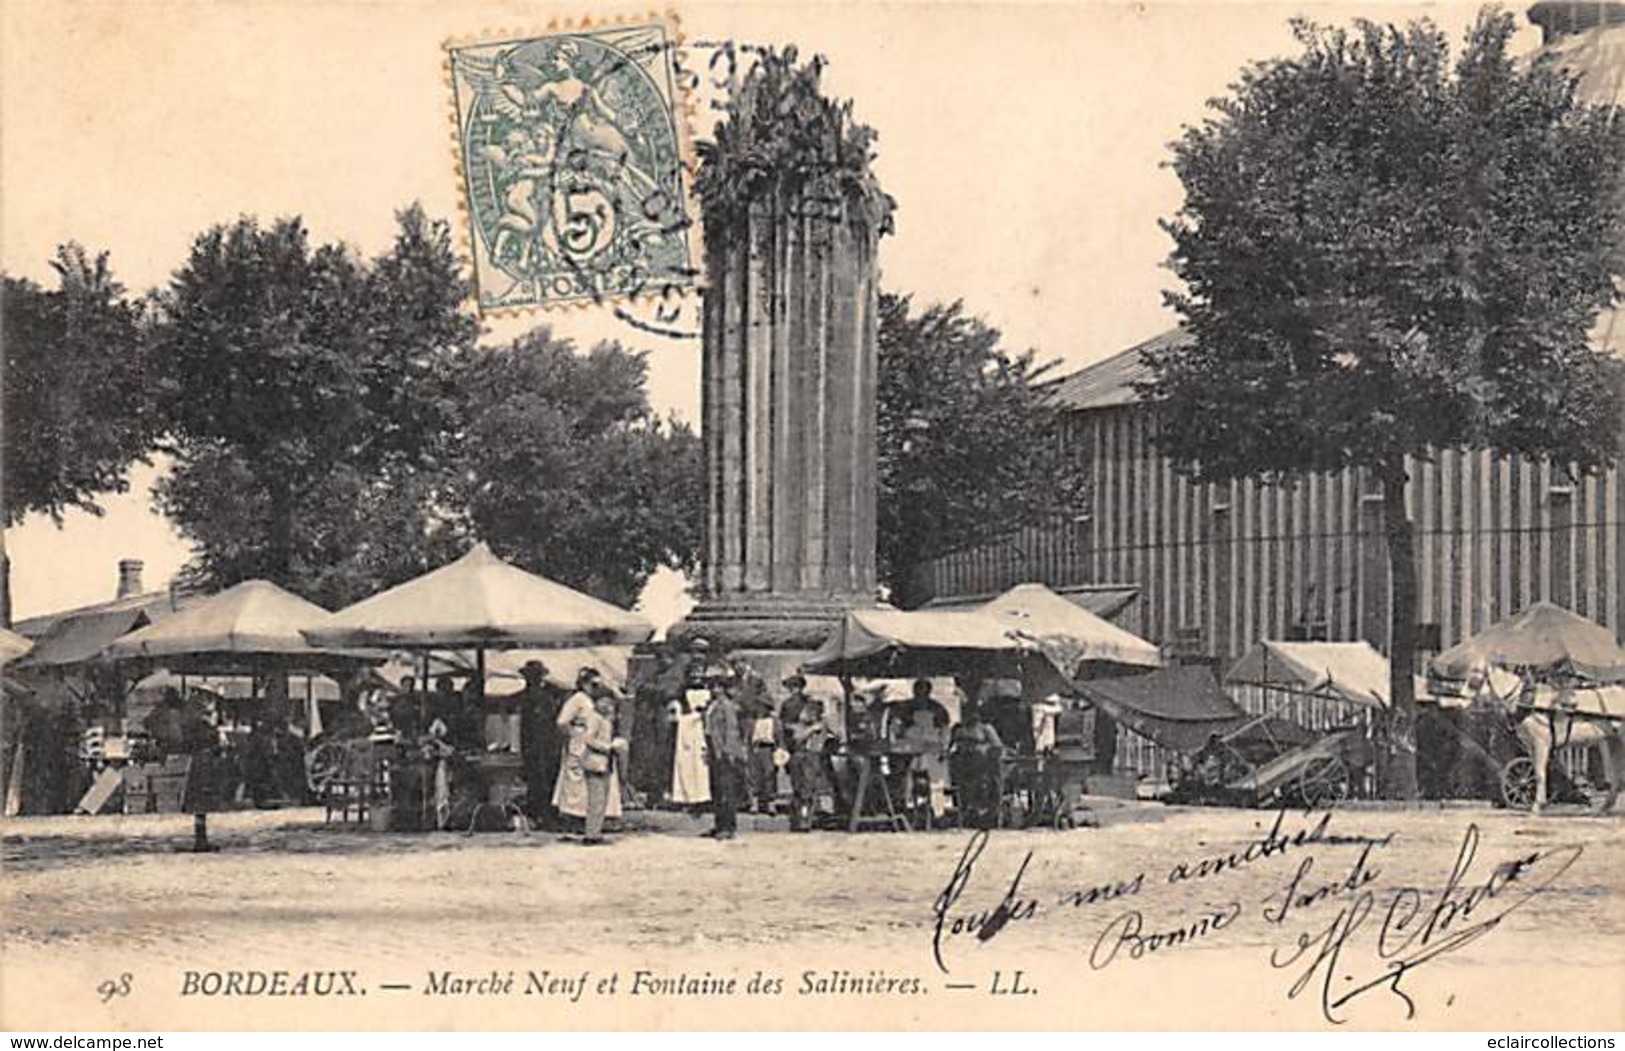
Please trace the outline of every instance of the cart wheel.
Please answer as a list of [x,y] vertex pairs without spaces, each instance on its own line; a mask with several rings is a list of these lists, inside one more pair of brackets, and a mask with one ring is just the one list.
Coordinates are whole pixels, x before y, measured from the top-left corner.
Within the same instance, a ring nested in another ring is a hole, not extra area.
[[329,742],[321,745],[306,754],[305,763],[308,786],[313,793],[322,794],[330,781],[339,776],[344,767],[346,758],[346,746],[340,742]]
[[1501,772],[1501,792],[1506,805],[1514,809],[1527,810],[1532,808],[1536,792],[1536,773],[1533,760],[1527,757],[1518,757],[1506,763]]
[[1070,809],[1060,808],[1056,812],[1053,824],[1056,831],[1067,831],[1077,828],[1076,820]]
[[1299,775],[1298,794],[1301,802],[1307,809],[1327,809],[1347,799],[1351,783],[1351,777],[1347,767],[1340,757],[1330,756],[1314,762]]

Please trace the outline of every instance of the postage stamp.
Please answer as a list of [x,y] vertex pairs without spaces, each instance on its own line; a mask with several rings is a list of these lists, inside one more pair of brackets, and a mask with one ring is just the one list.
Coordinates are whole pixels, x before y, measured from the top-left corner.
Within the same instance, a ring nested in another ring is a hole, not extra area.
[[681,102],[673,72],[671,27],[661,20],[449,47],[463,178],[479,308],[485,312],[585,301],[602,302],[670,291],[693,283],[691,223],[685,204]]

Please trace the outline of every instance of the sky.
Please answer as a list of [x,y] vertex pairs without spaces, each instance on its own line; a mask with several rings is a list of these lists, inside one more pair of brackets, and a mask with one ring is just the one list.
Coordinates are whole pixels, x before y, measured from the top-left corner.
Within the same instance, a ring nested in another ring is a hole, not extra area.
[[[757,4],[675,3],[687,39],[790,45],[827,56],[826,91],[854,101],[856,117],[878,131],[876,175],[897,203],[896,233],[881,243],[882,286],[924,302],[960,300],[1003,332],[1006,346],[1079,368],[1174,325],[1161,294],[1173,286],[1158,221],[1179,208],[1179,181],[1164,167],[1168,145],[1249,62],[1292,51],[1288,19],[1301,12],[1331,24],[1362,17],[1395,22],[1427,14],[1458,39],[1477,6],[1373,4]],[[512,39],[589,9],[586,5],[374,2],[131,3],[7,0],[0,20],[0,267],[48,284],[53,247],[69,238],[110,254],[116,276],[136,292],[164,285],[198,232],[241,215],[303,217],[315,241],[340,241],[372,254],[388,248],[396,209],[419,200],[431,215],[460,220],[450,92],[443,68],[446,40]],[[16,617],[112,598],[119,558],[142,558],[148,587],[163,586],[189,555],[185,541],[151,509],[148,490],[162,463],[134,468],[129,493],[103,499],[104,515],[29,520],[6,533]],[[499,343],[542,323],[584,345],[609,337],[650,352],[650,395],[657,409],[699,419],[699,343],[642,334],[600,309],[569,309],[487,320],[487,339]],[[681,611],[681,582],[662,577],[650,611]],[[707,137],[709,117],[692,121],[697,137]]]

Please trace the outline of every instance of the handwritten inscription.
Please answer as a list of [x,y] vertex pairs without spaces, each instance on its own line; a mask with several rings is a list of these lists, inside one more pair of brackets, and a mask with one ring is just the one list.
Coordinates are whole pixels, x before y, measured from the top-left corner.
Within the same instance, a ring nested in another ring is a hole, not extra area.
[[1226,928],[1240,916],[1243,906],[1238,902],[1232,902],[1211,910],[1189,923],[1171,929],[1146,931],[1144,915],[1137,909],[1124,913],[1109,923],[1096,942],[1089,958],[1090,966],[1097,970],[1103,969],[1112,963],[1121,951],[1134,960],[1161,950],[1177,948]]
[[[1235,850],[1181,857],[1162,867],[1062,890],[1052,896],[1028,887],[1029,873],[1042,870],[1028,849],[1014,866],[988,857],[990,834],[981,830],[969,838],[933,907],[932,954],[938,971],[949,975],[955,954],[985,944],[1016,925],[1029,925],[1067,916],[1103,916],[1100,925],[1083,939],[1089,968],[1098,971],[1223,940],[1242,930],[1261,942],[1270,968],[1288,974],[1287,997],[1293,1000],[1317,990],[1325,1020],[1341,1024],[1354,1003],[1373,990],[1388,989],[1414,1019],[1417,1007],[1401,982],[1417,968],[1463,948],[1495,929],[1502,919],[1559,878],[1582,855],[1582,846],[1533,849],[1491,864],[1477,862],[1481,832],[1469,824],[1440,892],[1385,881],[1383,864],[1396,836],[1354,834],[1334,828],[1332,813],[1304,814],[1300,820],[1280,811],[1265,831]],[[1171,906],[1138,900],[1159,884],[1165,887],[1205,887],[1201,903]],[[1225,891],[1225,883],[1249,873],[1268,890]]]
[[933,954],[938,969],[944,973],[950,973],[943,956],[944,938],[972,934],[980,941],[988,941],[1013,920],[1033,919],[1038,914],[1038,901],[1023,898],[1019,893],[1021,881],[1033,856],[1030,850],[1011,880],[1003,898],[994,906],[983,911],[955,912],[954,908],[974,872],[974,867],[987,845],[990,833],[980,829],[969,840],[957,864],[953,875],[938,898],[935,907],[935,925],[933,939]]

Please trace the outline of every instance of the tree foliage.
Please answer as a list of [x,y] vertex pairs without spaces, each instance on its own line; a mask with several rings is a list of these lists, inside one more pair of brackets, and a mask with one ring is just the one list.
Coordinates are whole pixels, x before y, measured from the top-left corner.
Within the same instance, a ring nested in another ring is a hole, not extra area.
[[4,277],[0,318],[4,356],[4,526],[13,526],[29,513],[46,513],[58,521],[68,508],[100,515],[97,495],[128,490],[127,467],[153,451],[157,420],[150,401],[139,304],[131,302],[111,273],[106,252],[92,256],[81,245],[70,243],[59,248],[52,265],[57,274],[58,287],[48,290],[26,279]]
[[632,605],[650,574],[660,566],[692,571],[697,565],[705,489],[700,441],[687,425],[655,416],[646,397],[646,355],[603,342],[584,355],[543,328],[467,363],[458,381],[467,419],[460,441],[455,498],[471,529],[503,556],[531,570],[623,606]]
[[874,179],[871,166],[876,132],[853,119],[851,101],[838,102],[823,95],[820,84],[825,61],[821,55],[801,64],[796,48],[768,49],[755,52],[757,59],[729,100],[726,119],[718,125],[714,139],[697,145],[701,164],[695,183],[708,226],[726,226],[737,223],[750,207],[766,200],[790,200],[807,193],[850,204],[866,213],[877,232],[889,232],[893,203]]
[[334,245],[313,246],[297,219],[262,227],[251,218],[204,233],[164,297],[154,336],[155,362],[177,467],[157,489],[158,504],[197,546],[191,579],[212,588],[262,576],[336,608],[445,563],[478,537],[523,566],[629,606],[655,566],[692,567],[696,559],[703,485],[697,439],[687,427],[656,419],[647,403],[645,358],[609,344],[584,355],[541,330],[501,349],[479,349],[448,227],[413,208],[400,213],[397,238],[388,252],[370,261]]
[[428,221],[416,207],[400,213],[397,237],[389,253],[369,262],[336,245],[313,247],[299,220],[281,220],[266,229],[250,218],[203,233],[164,295],[154,335],[154,368],[162,383],[160,401],[175,456],[175,471],[157,490],[157,502],[196,546],[193,578],[217,586],[259,576],[336,604],[430,567],[442,531],[432,478],[446,461],[446,441],[456,426],[455,366],[472,349],[477,327],[463,310],[460,270],[445,223]]
[[934,305],[915,315],[909,297],[882,295],[878,347],[878,563],[898,602],[909,603],[914,592],[909,570],[934,557],[1069,512],[1081,505],[1088,479],[1080,464],[1063,451],[1063,414],[1046,389],[1056,363],[1039,363],[1031,351],[1013,356],[1000,348],[1000,332],[965,314],[963,304]]
[[1159,410],[1161,449],[1196,478],[1219,479],[1362,467],[1383,482],[1393,589],[1392,660],[1399,784],[1415,775],[1408,741],[1416,616],[1414,551],[1404,508],[1406,455],[1427,458],[1446,448],[1486,448],[1553,459],[1583,472],[1611,463],[1619,454],[1619,388],[1586,338],[1600,308],[1612,302],[1620,261],[1625,124],[1577,101],[1572,78],[1548,64],[1519,65],[1508,49],[1516,25],[1508,13],[1482,14],[1453,62],[1445,36],[1425,20],[1402,29],[1360,22],[1351,31],[1294,23],[1302,54],[1250,67],[1202,126],[1188,129],[1173,147],[1173,167],[1185,185],[1185,205],[1165,227],[1175,242],[1171,263],[1186,291],[1170,296],[1196,341],[1152,357],[1154,376],[1140,391]]
[[1173,165],[1187,188],[1185,206],[1167,228],[1177,243],[1172,262],[1189,293],[1171,297],[1198,340],[1195,349],[1162,355],[1150,393],[1167,423],[1164,447],[1206,477],[1388,465],[1407,453],[1486,446],[1595,468],[1611,459],[1619,407],[1586,333],[1613,294],[1621,240],[1620,169],[1625,127],[1575,101],[1572,80],[1546,63],[1521,71],[1508,51],[1511,15],[1483,15],[1452,70],[1447,40],[1426,21],[1402,30],[1361,22],[1353,33],[1297,24],[1304,55],[1251,68],[1203,127],[1189,130],[1175,146]]

